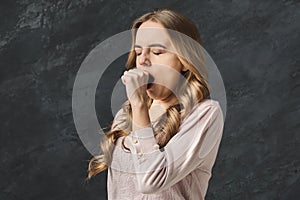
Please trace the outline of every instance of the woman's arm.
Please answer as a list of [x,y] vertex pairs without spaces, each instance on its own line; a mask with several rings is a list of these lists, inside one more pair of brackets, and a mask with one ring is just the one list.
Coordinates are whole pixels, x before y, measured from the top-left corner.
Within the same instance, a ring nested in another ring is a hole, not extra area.
[[[211,100],[206,100],[198,105],[189,116],[184,119],[178,133],[173,137],[163,149],[160,149],[154,137],[154,133],[152,127],[147,127],[135,130],[130,135],[125,138],[125,144],[131,151],[132,161],[138,184],[138,190],[143,193],[151,193],[158,192],[178,182],[202,164],[213,149],[218,148],[222,135],[224,122],[222,112],[218,102]],[[119,154],[120,158],[123,156],[129,156],[124,154],[125,155]]]
[[[138,189],[143,193],[151,193],[160,191],[178,182],[202,164],[208,159],[211,159],[210,155],[206,157],[213,149],[218,148],[221,138],[223,130],[223,115],[219,103],[213,100],[206,100],[197,105],[192,111],[189,116],[185,117],[181,125],[177,134],[173,136],[163,149],[159,149],[154,136],[155,135],[150,123],[148,111],[146,107],[146,88],[149,76],[148,72],[138,69],[134,69],[125,72],[121,78],[126,87],[127,96],[132,106],[133,130],[131,134],[125,138],[125,144],[131,151],[130,155],[120,152],[115,154],[113,160],[120,160],[116,162],[119,168],[126,164],[121,162],[126,157],[130,156],[138,184]],[[130,164],[125,167],[131,169]]]
[[140,104],[142,105],[134,106],[132,108],[132,130],[134,131],[138,130],[142,128],[148,127],[152,124],[150,124],[150,120],[148,108],[146,104]]

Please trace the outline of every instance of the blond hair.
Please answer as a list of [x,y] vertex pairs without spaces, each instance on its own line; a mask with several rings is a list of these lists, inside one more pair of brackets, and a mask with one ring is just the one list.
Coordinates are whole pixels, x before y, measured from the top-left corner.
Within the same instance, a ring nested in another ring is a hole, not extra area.
[[[160,147],[160,148],[164,147],[173,136],[178,132],[181,120],[187,115],[196,104],[207,98],[210,94],[208,85],[204,77],[205,77],[207,70],[205,67],[201,50],[199,48],[180,37],[173,38],[171,33],[168,31],[179,60],[187,70],[183,75],[185,79],[179,88],[179,92],[177,96],[180,103],[169,107],[164,115],[154,128],[155,138]],[[126,65],[127,70],[136,67],[136,54],[133,47],[134,46],[136,31],[141,25],[143,23],[150,20],[159,23],[168,30],[173,30],[183,34],[191,38],[200,46],[202,42],[197,28],[193,22],[184,16],[172,10],[165,9],[151,12],[148,13],[135,20],[132,26],[133,37],[132,44],[132,49],[129,54]],[[111,162],[112,158],[112,152],[118,138],[123,137],[122,145],[125,149],[129,150],[124,144],[124,136],[129,135],[132,128],[131,119],[132,121],[132,115],[130,102],[128,100],[122,106],[123,112],[114,120],[122,122],[118,124],[113,123],[110,130],[105,135],[105,136],[101,142],[101,148],[103,152],[103,155],[94,156],[89,162],[88,169],[88,179],[97,174],[107,169]],[[148,97],[148,107],[149,109],[153,100]],[[196,65],[199,68],[201,64],[202,70],[202,74],[197,70]]]

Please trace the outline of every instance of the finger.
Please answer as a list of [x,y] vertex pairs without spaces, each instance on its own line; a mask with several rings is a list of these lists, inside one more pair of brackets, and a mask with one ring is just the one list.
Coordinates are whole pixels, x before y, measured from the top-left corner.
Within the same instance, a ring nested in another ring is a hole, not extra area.
[[123,76],[128,77],[135,77],[137,75],[138,76],[142,76],[143,74],[139,71],[134,69],[130,69],[130,70],[124,72],[123,75]]
[[132,75],[131,75],[128,73],[127,73],[123,75],[122,74],[121,79],[122,81],[125,86],[128,81],[129,83],[131,78],[132,80]]
[[147,68],[137,68],[138,71],[142,73],[147,75],[148,76],[151,74],[145,69]]
[[131,81],[136,80],[138,75],[132,72],[127,72],[129,73],[125,73],[125,74],[121,76],[121,79],[124,85],[126,85],[126,83],[133,82]]
[[133,72],[139,75],[139,76],[143,76],[145,78],[149,79],[151,74],[147,71],[142,69],[138,69],[131,71]]
[[133,75],[141,77],[144,75],[142,71],[138,70],[133,70],[128,73],[131,75]]
[[124,74],[124,78],[128,80],[130,79],[130,80],[139,82],[142,81],[142,83],[146,81],[147,77],[147,76],[143,71],[139,70],[129,70],[128,72]]
[[122,77],[122,81],[125,86],[127,82],[128,83],[133,83],[136,88],[136,89],[141,86],[146,86],[144,85],[148,84],[149,79],[149,75],[150,73],[143,70],[137,69],[132,69],[127,71],[126,71]]

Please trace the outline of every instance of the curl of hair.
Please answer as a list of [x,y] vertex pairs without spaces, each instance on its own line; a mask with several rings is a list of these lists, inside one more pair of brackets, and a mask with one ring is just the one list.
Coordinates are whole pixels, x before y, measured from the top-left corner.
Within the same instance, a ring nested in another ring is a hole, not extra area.
[[[204,69],[205,74],[205,66],[202,59],[203,59],[201,50],[195,48],[194,46],[188,45],[179,39],[180,40],[172,40],[175,50],[179,53],[178,57],[180,61],[188,70],[183,75],[185,78],[178,90],[178,100],[179,104],[173,105],[168,108],[166,112],[153,127],[155,134],[155,138],[160,147],[160,148],[164,147],[173,136],[178,132],[180,125],[182,119],[187,116],[193,107],[198,103],[207,98],[210,94],[208,85],[204,77],[194,66],[200,63]],[[101,147],[104,155],[94,156],[89,162],[87,179],[107,169],[111,163],[112,157],[112,151],[118,139],[122,137],[122,147],[130,151],[124,144],[124,140],[127,135],[129,135],[132,129],[132,114],[130,102],[128,100],[122,105],[123,112],[114,120],[110,130],[105,135],[105,136],[101,142]],[[151,20],[162,24],[165,28],[174,30],[182,33],[193,39],[200,44],[202,43],[199,33],[194,23],[184,16],[172,10],[165,9],[151,12],[142,16],[135,21],[132,27],[133,32],[132,37],[135,42],[135,30],[144,22]],[[136,64],[136,55],[132,43],[132,49],[129,54],[126,65],[127,70],[134,68]],[[153,100],[149,98],[148,101],[148,107],[149,109]],[[193,63],[196,57],[199,61],[199,63]],[[197,53],[191,56],[191,51]]]

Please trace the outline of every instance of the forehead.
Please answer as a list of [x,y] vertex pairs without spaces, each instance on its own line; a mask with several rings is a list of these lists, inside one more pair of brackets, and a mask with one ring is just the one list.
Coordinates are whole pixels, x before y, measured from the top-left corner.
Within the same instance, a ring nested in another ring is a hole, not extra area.
[[137,31],[136,36],[135,44],[137,45],[144,46],[142,47],[148,46],[152,44],[161,44],[168,48],[171,48],[170,36],[168,34],[166,28],[164,28],[161,24],[151,21],[146,21],[139,27]]

